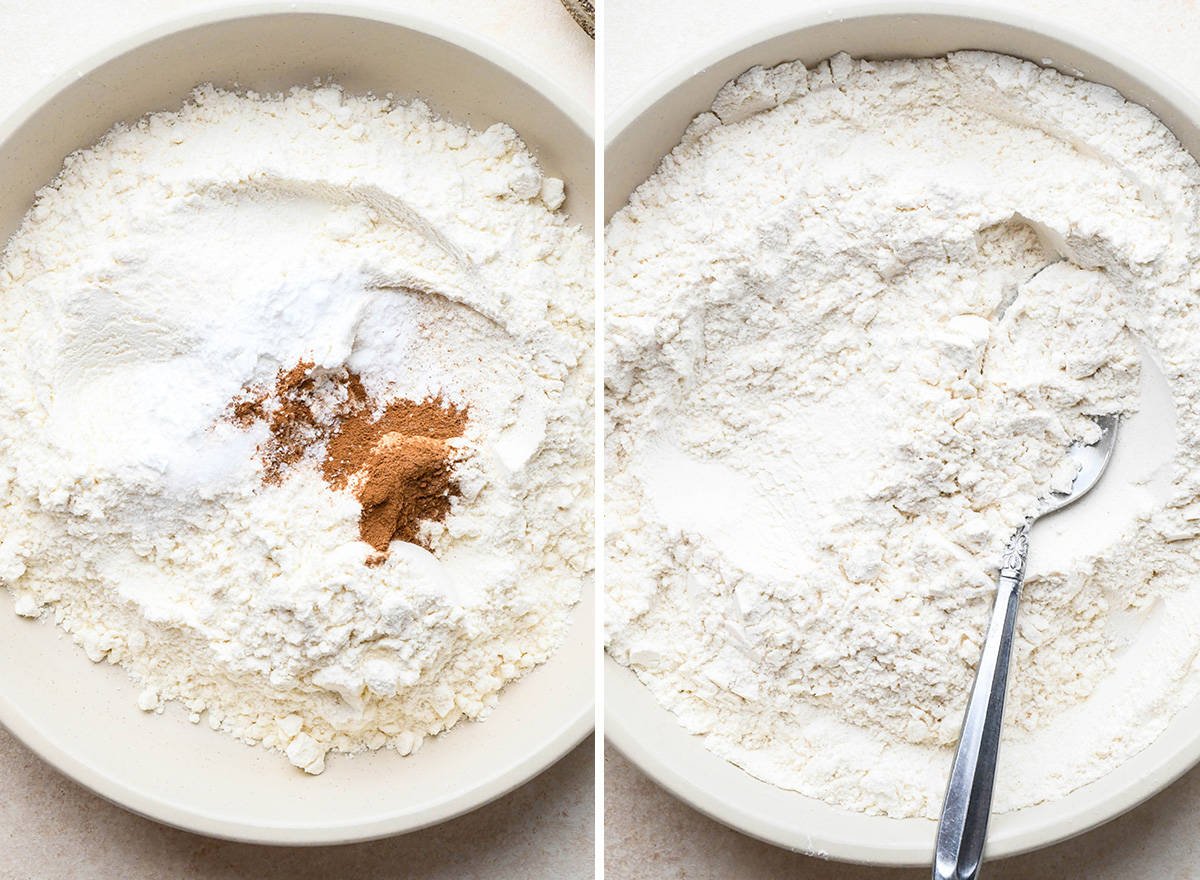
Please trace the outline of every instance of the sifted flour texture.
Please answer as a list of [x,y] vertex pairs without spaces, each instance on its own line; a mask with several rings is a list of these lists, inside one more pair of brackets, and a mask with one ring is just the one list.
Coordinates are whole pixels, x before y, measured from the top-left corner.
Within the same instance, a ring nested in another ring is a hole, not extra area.
[[1200,167],[1156,118],[1111,90],[1009,57],[967,51],[944,58],[873,63],[839,55],[809,70],[799,63],[753,69],[726,86],[607,230],[607,646],[709,749],[764,780],[855,811],[899,817],[937,817],[990,607],[1001,551],[1041,496],[1072,484],[1067,446],[1098,439],[1092,414],[1119,413],[1126,419],[1111,472],[1087,501],[1038,525],[1025,588],[996,803],[1001,811],[1057,799],[1109,772],[1151,743],[1200,689],[1200,384]]
[[478,132],[441,118],[420,102],[347,95],[335,86],[319,85],[270,96],[200,87],[186,106],[115,128],[93,147],[72,154],[4,249],[0,282],[0,579],[21,615],[55,620],[93,659],[121,665],[137,684],[129,696],[148,712],[181,702],[192,720],[286,753],[293,765],[321,773],[328,752],[390,747],[405,755],[462,719],[485,719],[505,686],[552,656],[590,572],[592,243],[565,215],[563,182],[545,175],[513,129],[500,123]]

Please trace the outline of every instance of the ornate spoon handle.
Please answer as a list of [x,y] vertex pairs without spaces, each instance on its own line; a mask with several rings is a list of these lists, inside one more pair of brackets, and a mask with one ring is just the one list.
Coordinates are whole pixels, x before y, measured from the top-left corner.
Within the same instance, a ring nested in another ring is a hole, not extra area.
[[1020,589],[1023,582],[1028,546],[1029,524],[1025,525],[1011,540],[1003,557],[996,598],[959,742],[939,824],[933,880],[975,880],[979,874],[990,812]]

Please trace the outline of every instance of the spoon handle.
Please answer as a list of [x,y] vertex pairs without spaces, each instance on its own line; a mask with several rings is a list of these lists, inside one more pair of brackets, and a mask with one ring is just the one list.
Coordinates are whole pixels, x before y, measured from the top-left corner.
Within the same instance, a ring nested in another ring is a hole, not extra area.
[[939,824],[933,875],[934,880],[975,880],[979,875],[990,812],[1018,603],[1028,549],[1028,529],[1027,525],[1015,535],[1005,552],[998,582],[997,595],[965,717]]

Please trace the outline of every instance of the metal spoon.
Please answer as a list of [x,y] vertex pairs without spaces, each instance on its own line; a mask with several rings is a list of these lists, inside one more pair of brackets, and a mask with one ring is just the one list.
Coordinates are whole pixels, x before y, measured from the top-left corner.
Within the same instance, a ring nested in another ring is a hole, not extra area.
[[1023,584],[1030,529],[1037,520],[1078,500],[1096,485],[1109,462],[1117,440],[1118,416],[1110,415],[1093,417],[1103,433],[1094,445],[1072,444],[1067,453],[1081,466],[1068,493],[1053,493],[1043,498],[1038,510],[1010,540],[1001,562],[996,599],[962,729],[939,824],[933,874],[934,880],[975,880],[979,874],[988,825],[1020,589]]

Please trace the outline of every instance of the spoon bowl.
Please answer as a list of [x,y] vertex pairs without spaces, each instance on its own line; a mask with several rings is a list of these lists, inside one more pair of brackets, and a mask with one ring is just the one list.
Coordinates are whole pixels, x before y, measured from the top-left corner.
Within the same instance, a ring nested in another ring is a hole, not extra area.
[[1112,457],[1116,442],[1119,415],[1093,416],[1101,435],[1093,444],[1073,443],[1066,452],[1078,467],[1068,492],[1052,492],[1042,498],[1037,512],[1030,516],[1006,547],[1001,560],[996,599],[967,708],[938,827],[932,880],[976,880],[981,867],[991,808],[1009,669],[1015,636],[1017,608],[1029,549],[1029,534],[1033,523],[1043,516],[1066,507],[1083,497],[1098,483]]
[[1080,466],[1069,491],[1065,493],[1051,493],[1042,500],[1042,506],[1031,522],[1050,513],[1063,509],[1088,493],[1097,483],[1110,462],[1117,439],[1119,417],[1115,415],[1092,416],[1101,431],[1101,436],[1094,444],[1087,445],[1077,442],[1068,447],[1068,455]]

